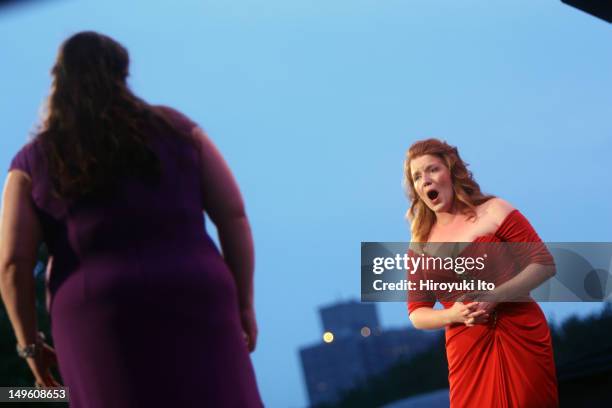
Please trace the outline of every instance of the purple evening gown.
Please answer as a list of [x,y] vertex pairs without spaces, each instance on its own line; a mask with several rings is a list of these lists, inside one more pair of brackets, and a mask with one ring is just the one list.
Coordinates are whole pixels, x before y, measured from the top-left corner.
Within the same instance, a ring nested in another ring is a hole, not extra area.
[[[52,332],[64,384],[69,388],[72,407],[262,407],[251,362],[241,329],[235,283],[225,262],[205,230],[201,197],[208,193],[201,189],[199,155],[193,146],[180,139],[151,133],[153,147],[162,162],[163,174],[160,186],[149,187],[135,179],[122,181],[117,195],[105,202],[68,204],[52,196],[44,158],[37,140],[28,143],[15,155],[10,168],[27,172],[32,180],[32,197],[51,257],[47,273]],[[188,131],[196,124],[171,108],[159,107],[176,126]]]

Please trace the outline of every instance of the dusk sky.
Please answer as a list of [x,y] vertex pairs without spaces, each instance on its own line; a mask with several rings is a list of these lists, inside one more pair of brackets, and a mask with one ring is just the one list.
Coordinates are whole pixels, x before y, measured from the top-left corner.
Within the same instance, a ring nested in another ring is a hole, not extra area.
[[[263,400],[268,407],[303,407],[308,404],[297,349],[321,340],[318,308],[340,300],[357,299],[360,293],[360,241],[410,241],[409,227],[403,217],[409,204],[401,186],[404,153],[415,140],[436,136],[458,147],[484,191],[504,198],[525,213],[544,241],[612,241],[612,163],[612,26],[556,0],[451,1],[295,0],[179,1],[105,1],[47,0],[0,8],[0,164],[7,170],[10,160],[35,129],[41,105],[49,91],[51,67],[61,42],[76,31],[95,30],[111,36],[129,48],[132,60],[130,83],[135,92],[150,102],[176,107],[201,125],[223,153],[241,186],[254,232],[256,247],[256,303],[260,333],[258,349],[252,356]],[[585,314],[602,308],[600,304],[541,304],[549,318],[558,321],[574,313]],[[380,319],[385,327],[410,325],[403,303],[379,304]]]

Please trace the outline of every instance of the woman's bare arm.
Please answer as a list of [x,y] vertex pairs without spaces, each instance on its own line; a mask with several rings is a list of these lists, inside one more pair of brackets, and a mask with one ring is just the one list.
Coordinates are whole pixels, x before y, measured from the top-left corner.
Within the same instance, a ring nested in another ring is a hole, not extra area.
[[446,309],[436,310],[429,307],[421,307],[410,313],[409,317],[413,325],[417,329],[427,330],[430,329],[437,329],[442,328],[451,323]]
[[216,225],[223,255],[233,275],[236,282],[241,310],[253,308],[254,297],[253,290],[254,260],[254,248],[251,230],[240,191],[231,171],[220,153],[201,128],[197,127],[192,132],[201,145],[201,153],[202,173],[201,177],[204,197],[204,209]]
[[476,318],[487,313],[483,311],[474,312],[474,308],[477,306],[477,302],[466,304],[460,302],[455,302],[451,308],[438,310],[430,307],[420,307],[410,313],[409,317],[413,325],[417,329],[429,330],[442,328],[453,323],[459,323],[471,326]]
[[0,218],[0,292],[16,335],[17,341],[20,346],[36,343],[37,337],[35,282],[33,272],[36,262],[37,252],[41,237],[41,228],[30,197],[31,187],[31,182],[28,176],[19,170],[9,172],[7,177],[3,193],[2,208]]

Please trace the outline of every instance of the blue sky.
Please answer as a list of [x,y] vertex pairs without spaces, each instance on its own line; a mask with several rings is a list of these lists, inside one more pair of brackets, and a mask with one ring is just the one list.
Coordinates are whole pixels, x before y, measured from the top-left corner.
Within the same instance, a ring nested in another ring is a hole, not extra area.
[[[413,141],[434,135],[458,146],[484,190],[509,200],[527,216],[545,241],[612,241],[611,184],[612,118],[612,26],[557,1],[456,1],[292,0],[182,1],[172,5],[159,1],[104,1],[48,0],[0,10],[0,144],[0,164],[5,167],[33,129],[50,83],[49,71],[61,41],[75,32],[91,28],[111,35],[129,48],[132,59],[131,87],[148,101],[177,107],[202,125],[224,154],[241,185],[254,231],[257,253],[256,300],[261,340],[253,358],[263,399],[269,407],[301,407],[307,404],[297,349],[320,339],[318,306],[359,296],[359,242],[364,241],[409,241],[409,228],[402,218],[408,205],[401,187],[403,153]],[[409,324],[403,303],[390,303],[379,305],[382,322],[389,327]],[[548,316],[559,320],[573,312],[584,314],[600,307],[594,304],[542,304]]]

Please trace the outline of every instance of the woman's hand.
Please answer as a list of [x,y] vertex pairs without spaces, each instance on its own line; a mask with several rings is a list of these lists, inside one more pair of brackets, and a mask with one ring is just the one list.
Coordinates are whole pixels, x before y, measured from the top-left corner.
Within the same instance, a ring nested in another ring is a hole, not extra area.
[[465,324],[470,327],[476,324],[487,324],[489,316],[495,313],[495,309],[499,302],[497,300],[497,294],[493,291],[475,291],[458,298],[461,300],[467,298],[473,300],[470,304],[472,307],[472,311],[467,316]]
[[51,373],[50,368],[57,365],[57,359],[55,351],[51,346],[43,342],[40,350],[32,357],[26,359],[28,365],[34,376],[37,385],[48,387],[59,387],[61,386],[53,376]]
[[466,321],[466,325],[471,326],[478,324],[487,324],[489,316],[493,314],[497,305],[497,302],[481,301],[477,302],[472,302],[475,304],[474,311],[468,315],[468,320]]
[[240,314],[242,327],[245,338],[249,352],[253,352],[256,346],[258,331],[254,308],[250,307],[248,308],[242,309]]
[[449,323],[457,323],[466,324],[467,326],[471,326],[475,323],[477,318],[481,320],[486,318],[482,317],[487,313],[483,310],[476,310],[478,302],[473,302],[466,304],[462,302],[455,302],[448,310]]

